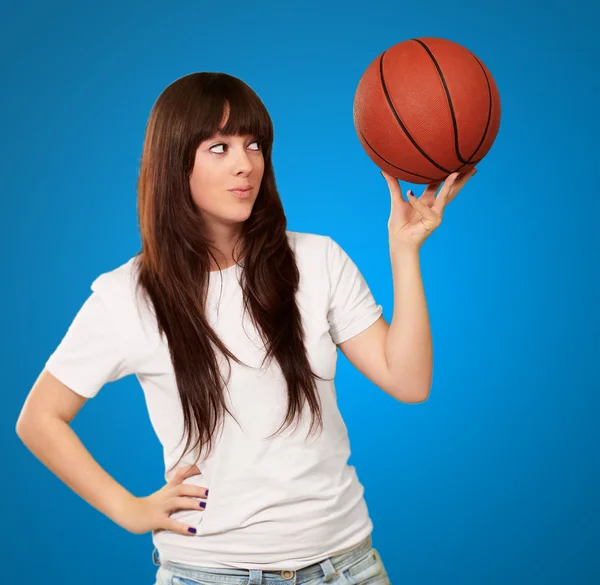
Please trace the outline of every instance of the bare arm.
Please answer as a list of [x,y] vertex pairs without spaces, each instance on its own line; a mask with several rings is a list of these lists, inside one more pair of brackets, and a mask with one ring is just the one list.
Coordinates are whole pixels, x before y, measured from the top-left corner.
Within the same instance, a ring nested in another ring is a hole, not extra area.
[[16,433],[30,451],[63,482],[87,502],[102,513],[123,527],[124,510],[132,503],[135,497],[110,476],[95,460],[69,425],[72,420],[85,403],[87,399],[77,394],[44,369],[36,381],[26,400],[16,425]]
[[62,481],[89,504],[128,531],[139,534],[158,529],[166,529],[184,534],[195,533],[196,528],[170,518],[172,512],[182,509],[202,510],[198,498],[206,500],[206,488],[182,483],[188,478],[201,472],[196,466],[179,468],[167,484],[151,495],[143,497],[135,497],[108,474],[95,460],[72,429],[70,423],[87,400],[62,383],[45,368],[36,381],[26,400],[16,425],[17,434],[32,453]]

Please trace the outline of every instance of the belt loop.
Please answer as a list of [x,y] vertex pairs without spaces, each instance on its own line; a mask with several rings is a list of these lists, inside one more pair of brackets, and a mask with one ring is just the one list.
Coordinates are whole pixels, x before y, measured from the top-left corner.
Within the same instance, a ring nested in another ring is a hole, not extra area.
[[251,569],[249,571],[249,579],[247,583],[247,585],[261,585],[262,581],[262,576],[263,570]]
[[323,582],[327,583],[333,579],[338,575],[339,575],[339,571],[335,569],[335,568],[329,557],[323,561],[319,563],[323,570],[324,574]]

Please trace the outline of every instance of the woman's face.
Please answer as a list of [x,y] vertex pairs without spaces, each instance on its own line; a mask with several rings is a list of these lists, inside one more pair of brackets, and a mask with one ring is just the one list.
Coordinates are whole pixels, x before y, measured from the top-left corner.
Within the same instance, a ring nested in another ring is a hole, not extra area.
[[[264,171],[264,160],[261,145],[253,136],[223,136],[217,133],[215,136],[201,143],[196,151],[194,166],[190,179],[190,184],[193,201],[202,214],[204,219],[212,224],[230,225],[244,222],[250,215],[260,187]],[[235,192],[234,189],[248,189],[244,192]]]

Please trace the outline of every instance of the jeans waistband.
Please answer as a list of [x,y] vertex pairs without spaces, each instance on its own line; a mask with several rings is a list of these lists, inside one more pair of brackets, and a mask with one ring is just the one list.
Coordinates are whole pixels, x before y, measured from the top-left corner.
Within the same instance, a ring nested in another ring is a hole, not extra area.
[[372,547],[372,537],[370,535],[355,547],[343,553],[332,556],[295,571],[284,570],[280,571],[253,569],[245,569],[202,567],[195,567],[167,561],[161,563],[155,562],[176,575],[194,580],[227,585],[257,585],[264,582],[285,581],[285,585],[294,585],[315,579],[322,578],[325,583],[333,579],[356,559],[370,551]]

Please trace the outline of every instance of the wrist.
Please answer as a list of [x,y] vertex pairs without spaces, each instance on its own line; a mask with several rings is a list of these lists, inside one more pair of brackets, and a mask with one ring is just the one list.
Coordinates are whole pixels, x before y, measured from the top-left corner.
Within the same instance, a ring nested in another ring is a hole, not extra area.
[[118,496],[114,498],[108,516],[116,523],[120,526],[127,529],[131,522],[132,517],[135,515],[135,509],[138,504],[140,499],[124,489]]
[[412,243],[402,242],[390,238],[389,240],[390,254],[393,256],[418,256],[419,254],[421,245]]

